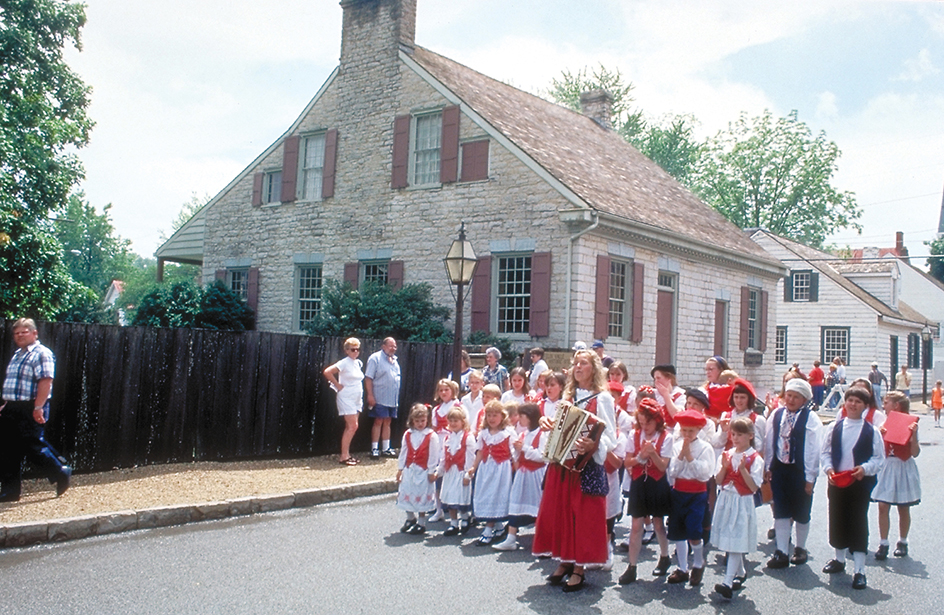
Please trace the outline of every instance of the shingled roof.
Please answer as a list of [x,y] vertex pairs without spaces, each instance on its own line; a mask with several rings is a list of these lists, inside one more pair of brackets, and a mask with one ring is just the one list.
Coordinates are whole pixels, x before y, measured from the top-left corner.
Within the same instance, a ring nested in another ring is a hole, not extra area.
[[740,229],[690,192],[666,172],[611,130],[605,129],[588,117],[493,79],[417,45],[412,57],[420,66],[592,208],[635,222],[664,229],[679,236],[727,249],[743,255],[768,262],[777,262]]

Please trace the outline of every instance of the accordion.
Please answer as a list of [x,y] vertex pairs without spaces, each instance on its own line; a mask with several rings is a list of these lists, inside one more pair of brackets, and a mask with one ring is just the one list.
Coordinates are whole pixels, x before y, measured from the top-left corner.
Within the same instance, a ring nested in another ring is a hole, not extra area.
[[548,462],[561,464],[565,469],[580,472],[592,458],[592,453],[578,454],[575,448],[576,441],[583,436],[598,442],[606,426],[596,415],[581,409],[574,405],[562,402],[558,404],[553,427],[548,436],[543,456]]

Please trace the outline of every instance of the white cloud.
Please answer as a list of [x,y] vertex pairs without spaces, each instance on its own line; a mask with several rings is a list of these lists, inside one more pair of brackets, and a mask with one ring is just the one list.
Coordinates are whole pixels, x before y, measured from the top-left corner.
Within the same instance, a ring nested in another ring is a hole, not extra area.
[[839,114],[836,95],[828,90],[819,94],[817,98],[817,104],[814,116],[822,122],[827,122],[836,118]]
[[940,69],[934,66],[929,49],[923,48],[915,58],[906,59],[903,63],[903,70],[898,76],[893,79],[896,81],[907,81],[918,82],[929,76],[940,73]]

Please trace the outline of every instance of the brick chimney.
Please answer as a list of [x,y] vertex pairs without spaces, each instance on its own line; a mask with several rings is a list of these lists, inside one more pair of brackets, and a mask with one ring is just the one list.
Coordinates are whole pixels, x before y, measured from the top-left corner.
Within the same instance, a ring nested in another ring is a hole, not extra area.
[[343,10],[342,31],[341,66],[342,72],[347,64],[359,65],[370,61],[370,57],[396,56],[399,49],[412,53],[415,43],[416,9],[416,0],[342,0],[340,4]]
[[593,120],[599,125],[607,130],[612,130],[612,112],[613,98],[607,91],[600,89],[588,91],[580,94],[581,113]]
[[898,256],[901,257],[906,258],[909,256],[907,247],[904,246],[903,233],[901,230],[896,233],[896,241],[895,248]]

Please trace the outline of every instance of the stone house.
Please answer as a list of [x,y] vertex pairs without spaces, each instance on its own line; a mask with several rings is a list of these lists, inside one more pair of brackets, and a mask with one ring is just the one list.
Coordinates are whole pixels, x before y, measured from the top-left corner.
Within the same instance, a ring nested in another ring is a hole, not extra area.
[[302,331],[319,309],[321,284],[328,279],[343,279],[355,285],[377,279],[391,284],[430,283],[439,304],[454,305],[442,261],[462,221],[480,261],[470,292],[464,331],[483,330],[512,339],[517,347],[569,348],[575,340],[605,339],[608,353],[628,363],[635,383],[647,382],[653,363],[676,362],[682,382],[699,383],[706,357],[723,353],[748,377],[766,383],[775,377],[766,342],[773,338],[774,320],[767,298],[784,272],[783,265],[618,136],[609,126],[609,96],[602,92],[587,94],[582,115],[490,78],[414,43],[416,0],[342,0],[343,26],[340,63],[294,123],[157,251],[158,260],[201,263],[205,279],[223,278],[257,310],[257,327],[280,332]]
[[[869,251],[862,257],[846,260],[762,230],[755,230],[750,237],[769,253],[781,259],[790,272],[777,286],[774,361],[784,372],[791,363],[798,362],[805,373],[817,358],[825,365],[838,355],[847,362],[847,379],[865,376],[870,370],[870,365],[874,360],[890,382],[904,360],[912,366],[920,355],[921,331],[931,321],[933,333],[937,336],[937,325],[902,299],[901,286],[903,263],[893,256],[880,258],[877,249],[873,259]],[[920,390],[921,372],[913,372],[912,394]]]

